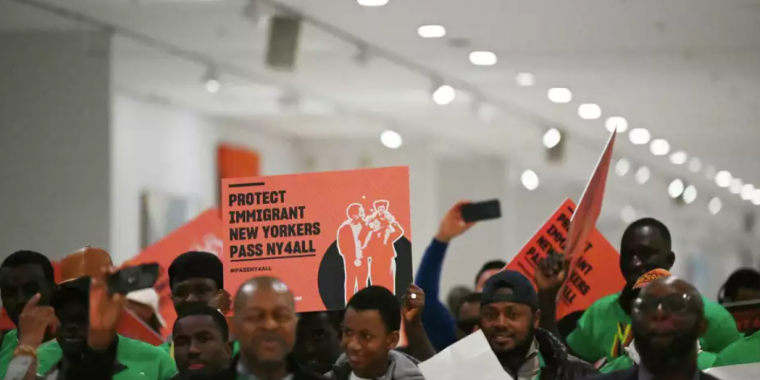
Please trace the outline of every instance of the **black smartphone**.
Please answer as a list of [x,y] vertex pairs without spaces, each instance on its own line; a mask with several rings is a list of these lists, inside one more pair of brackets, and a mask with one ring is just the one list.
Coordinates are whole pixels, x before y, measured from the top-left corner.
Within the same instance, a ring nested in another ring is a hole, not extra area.
[[131,292],[147,288],[153,287],[159,277],[160,267],[157,263],[149,263],[125,268],[109,276],[107,282],[109,293],[114,294],[127,294]]
[[465,222],[474,222],[486,220],[497,219],[501,217],[501,209],[499,200],[496,199],[463,205],[461,209],[462,217]]

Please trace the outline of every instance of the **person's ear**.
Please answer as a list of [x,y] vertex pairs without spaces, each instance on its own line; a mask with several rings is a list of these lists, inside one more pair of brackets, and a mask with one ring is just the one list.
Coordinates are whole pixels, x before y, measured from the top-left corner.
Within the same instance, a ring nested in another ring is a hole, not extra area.
[[225,348],[225,353],[230,357],[232,357],[233,349],[234,342],[230,341],[228,342],[226,342],[224,346]]
[[703,337],[706,333],[709,327],[709,322],[706,318],[702,318],[699,324],[699,337]]
[[666,260],[667,266],[668,267],[664,269],[667,269],[669,272],[673,266],[675,262],[676,258],[674,253],[672,252],[673,251],[669,252]]
[[387,341],[387,346],[388,350],[392,350],[397,347],[400,339],[400,332],[398,331],[394,331],[389,334]]
[[538,329],[539,328],[539,324],[541,317],[541,311],[540,309],[536,309],[533,314],[533,324],[534,329]]

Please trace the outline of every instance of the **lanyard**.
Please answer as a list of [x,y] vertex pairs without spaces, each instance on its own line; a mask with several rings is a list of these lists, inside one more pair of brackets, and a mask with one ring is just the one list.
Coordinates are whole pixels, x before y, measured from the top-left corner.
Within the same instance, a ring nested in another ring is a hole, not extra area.
[[617,323],[617,329],[615,339],[612,346],[610,354],[610,358],[615,358],[619,356],[623,350],[623,348],[628,346],[632,337],[631,330],[631,325],[625,325],[624,333],[622,323]]

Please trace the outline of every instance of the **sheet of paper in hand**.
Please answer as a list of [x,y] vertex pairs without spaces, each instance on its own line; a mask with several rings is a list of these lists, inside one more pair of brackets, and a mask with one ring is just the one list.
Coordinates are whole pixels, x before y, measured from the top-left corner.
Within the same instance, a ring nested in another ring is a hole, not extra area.
[[739,380],[760,379],[760,363],[751,363],[753,364],[748,364],[729,366],[708,369],[704,372],[721,380]]
[[445,380],[469,380],[473,379],[484,380],[513,380],[502,367],[492,350],[482,331],[477,331],[447,348],[428,360],[419,365],[420,370],[426,379]]

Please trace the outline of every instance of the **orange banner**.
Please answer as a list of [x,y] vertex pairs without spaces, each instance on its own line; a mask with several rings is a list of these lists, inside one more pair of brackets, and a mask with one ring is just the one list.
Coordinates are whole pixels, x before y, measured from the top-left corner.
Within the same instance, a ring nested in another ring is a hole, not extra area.
[[248,178],[226,179],[222,181],[222,199],[225,234],[225,285],[232,294],[242,282],[255,275],[269,275],[282,279],[295,294],[297,312],[304,312],[342,309],[353,294],[368,284],[384,286],[401,296],[412,280],[409,172],[408,167],[386,168]]
[[210,252],[219,256],[222,252],[223,243],[222,230],[222,224],[218,209],[209,209],[190,222],[179,228],[146,249],[138,255],[124,264],[126,266],[155,262],[162,266],[159,278],[155,285],[155,289],[159,295],[159,303],[162,316],[166,323],[166,327],[160,334],[165,337],[171,334],[176,315],[172,301],[167,270],[175,258],[185,252],[194,250]]
[[[625,281],[619,269],[619,254],[615,249],[596,228],[592,228],[589,233],[587,242],[583,248],[582,254],[569,271],[566,285],[562,290],[558,300],[557,313],[558,320],[573,312],[585,310],[597,300],[605,296],[616,292],[623,288]],[[505,268],[521,272],[535,284],[535,271],[540,260],[546,258],[549,253],[561,254],[565,251],[570,221],[575,209],[575,204],[568,198],[551,217],[511,261]]]

